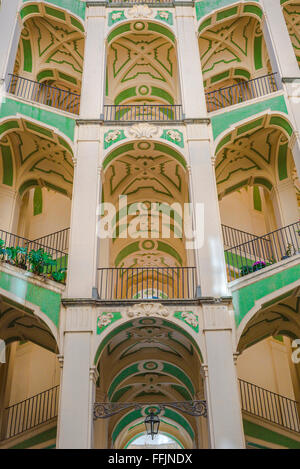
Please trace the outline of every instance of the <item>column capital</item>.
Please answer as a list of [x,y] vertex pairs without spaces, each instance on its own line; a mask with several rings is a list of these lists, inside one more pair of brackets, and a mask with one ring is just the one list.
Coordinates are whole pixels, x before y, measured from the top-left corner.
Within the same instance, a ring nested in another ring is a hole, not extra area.
[[95,385],[99,377],[99,373],[96,366],[94,366],[90,367],[89,375],[90,379],[90,381],[92,381]]

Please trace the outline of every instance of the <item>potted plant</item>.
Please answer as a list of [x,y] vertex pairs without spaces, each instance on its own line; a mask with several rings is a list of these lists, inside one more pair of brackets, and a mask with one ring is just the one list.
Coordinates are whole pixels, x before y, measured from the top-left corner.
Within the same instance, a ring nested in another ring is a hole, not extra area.
[[245,276],[253,272],[253,270],[252,266],[246,265],[248,266],[243,266],[240,270],[240,274],[241,276]]
[[52,279],[60,283],[65,283],[65,279],[67,270],[66,268],[62,268],[57,271],[52,272]]
[[6,253],[5,243],[1,238],[0,240],[0,262],[4,260]]
[[289,243],[287,246],[287,248],[284,256],[282,256],[281,260],[283,260],[292,256],[292,250],[294,247],[293,245]]
[[266,263],[262,261],[258,261],[254,263],[252,267],[253,272],[260,270],[266,267]]
[[18,247],[7,247],[5,250],[8,262],[11,264],[15,266],[26,270],[27,268],[26,264],[27,256],[27,248],[25,248],[17,246]]
[[44,251],[45,250],[41,248],[37,250],[31,250],[29,253],[28,258],[30,266],[30,271],[35,274],[39,275],[43,274],[46,267],[55,265],[55,260],[53,260],[51,255],[48,253]]

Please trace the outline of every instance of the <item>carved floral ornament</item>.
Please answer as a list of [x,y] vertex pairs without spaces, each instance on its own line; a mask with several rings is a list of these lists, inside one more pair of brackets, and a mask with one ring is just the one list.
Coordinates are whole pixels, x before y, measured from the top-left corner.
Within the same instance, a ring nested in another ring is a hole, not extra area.
[[149,6],[147,5],[136,5],[131,8],[127,10],[126,11],[125,15],[129,18],[149,18],[153,16],[153,9],[149,8]]
[[155,138],[155,137],[159,138],[162,132],[162,130],[160,127],[151,125],[147,123],[141,123],[139,124],[133,125],[132,127],[128,128],[125,129],[125,136],[129,138]]
[[169,316],[169,310],[161,304],[153,303],[147,303],[143,304],[136,304],[128,309],[127,311],[127,315],[129,318],[133,318],[155,316],[163,317],[164,318]]
[[198,326],[198,319],[196,315],[194,313],[190,312],[184,312],[181,314],[181,318],[184,319],[185,322],[195,328]]
[[99,328],[106,327],[111,324],[111,323],[113,319],[113,314],[111,313],[103,313],[98,317],[98,321],[97,323]]

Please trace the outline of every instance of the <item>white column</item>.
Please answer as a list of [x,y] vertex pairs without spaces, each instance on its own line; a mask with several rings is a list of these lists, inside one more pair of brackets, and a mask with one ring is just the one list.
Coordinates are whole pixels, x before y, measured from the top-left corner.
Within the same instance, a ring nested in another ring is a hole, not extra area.
[[87,6],[86,21],[86,38],[84,60],[84,66],[82,88],[81,96],[80,117],[84,118],[99,119],[103,111],[103,103],[105,87],[105,23],[106,15],[104,6]]
[[0,50],[0,83],[7,79],[7,73],[12,73],[14,66],[22,25],[18,15],[19,6],[22,4],[22,0],[3,0],[0,9],[0,29],[1,33]]
[[182,102],[186,119],[191,119],[195,118],[206,117],[207,113],[203,82],[199,48],[197,34],[197,30],[194,17],[194,7],[175,6],[177,30],[178,64],[179,66],[179,72],[181,84]]
[[204,328],[203,330],[205,339],[206,357],[207,362],[204,368],[206,393],[206,397],[208,408],[208,420],[210,432],[210,440],[211,448],[216,449],[241,449],[245,447],[244,433],[243,429],[240,398],[239,394],[237,377],[233,351],[233,331],[234,325],[233,312],[225,305],[207,305],[203,304]]
[[68,272],[67,287],[67,296],[74,298],[87,298],[92,296],[92,288],[96,286],[97,254],[97,211],[101,196],[101,183],[99,162],[101,150],[100,133],[100,127],[98,124],[92,125],[87,125],[83,124],[78,126],[77,139],[77,148],[75,164],[75,170],[72,205]]
[[295,53],[288,31],[280,2],[280,0],[261,0],[264,10],[265,18],[265,22],[263,26],[264,35],[274,73],[277,70],[283,79],[288,78],[300,78],[300,72]]
[[196,263],[201,289],[202,296],[222,297],[228,295],[224,250],[221,228],[221,224],[216,186],[215,174],[210,144],[207,124],[187,124],[188,147],[190,163],[191,201],[194,204],[203,204],[204,208],[204,215],[203,226],[197,226],[197,219],[195,228],[198,234],[204,229],[204,242],[203,246],[196,250]]
[[93,407],[95,391],[96,371],[91,365],[92,319],[94,317],[92,308],[87,308],[75,307],[67,310],[66,315],[66,324],[64,336],[63,357],[63,361],[60,390],[60,398],[57,443],[58,449],[88,449],[92,448]]
[[18,195],[17,191],[13,189],[9,186],[2,184],[0,184],[0,229],[10,232],[15,232],[17,225],[18,211],[19,213]]
[[273,205],[278,227],[283,227],[289,225],[298,221],[299,217],[299,211],[297,199],[296,194],[296,190],[292,180],[287,179],[280,182],[275,186],[273,188],[271,194],[271,198]]

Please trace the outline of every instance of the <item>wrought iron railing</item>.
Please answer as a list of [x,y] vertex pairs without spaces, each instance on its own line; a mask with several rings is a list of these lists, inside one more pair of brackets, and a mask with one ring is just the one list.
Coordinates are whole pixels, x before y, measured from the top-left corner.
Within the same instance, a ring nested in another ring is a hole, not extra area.
[[80,102],[80,95],[55,87],[34,81],[17,75],[9,74],[9,80],[7,90],[10,93],[25,100],[32,101],[59,109],[74,114],[79,114]]
[[15,259],[7,253],[2,255],[0,250],[0,259],[25,270],[30,270],[30,265],[29,254],[32,250],[36,251],[42,249],[51,256],[53,261],[56,262],[52,265],[44,266],[41,273],[50,276],[54,273],[67,268],[68,259],[68,255],[64,252],[36,241],[32,241],[26,238],[1,230],[0,231],[0,240],[3,240],[5,248],[15,248],[20,247],[26,250],[24,253],[20,252]]
[[33,428],[58,416],[59,388],[59,384],[47,390],[8,407],[4,410],[2,422],[2,430],[1,439],[3,440],[11,438]]
[[191,299],[195,298],[197,285],[195,267],[141,267],[137,268],[98,268],[98,293],[101,300],[118,300],[149,299],[153,300],[174,299]]
[[181,121],[183,118],[182,105],[158,105],[154,104],[140,105],[126,105],[104,105],[104,121],[125,121],[134,122],[151,121],[155,122],[168,121]]
[[107,5],[111,4],[116,5],[114,4],[125,5],[131,5],[142,4],[153,5],[157,6],[158,5],[169,4],[169,5],[173,3],[173,0],[107,0]]
[[241,82],[237,84],[206,93],[206,103],[208,112],[211,112],[246,101],[261,97],[277,91],[279,88],[276,76],[276,73],[267,75],[246,81]]
[[300,253],[300,221],[282,228],[278,229],[263,236],[257,237],[247,242],[230,248],[225,250],[225,258],[227,266],[228,277],[230,281],[256,271]]
[[296,432],[300,432],[300,426],[297,402],[288,398],[255,385],[246,381],[239,379],[239,383],[241,399],[241,404],[242,410],[257,417],[259,417],[270,422]]
[[65,252],[68,252],[69,246],[69,240],[70,228],[66,228],[66,229],[61,230],[41,237],[36,239],[32,240],[32,242],[40,244],[47,247],[48,248],[54,249]]
[[[221,225],[224,245],[228,248],[229,248],[252,241],[256,239],[257,239],[257,235],[250,233],[231,227],[225,225]],[[265,240],[266,242],[270,242],[269,241],[266,237]]]

